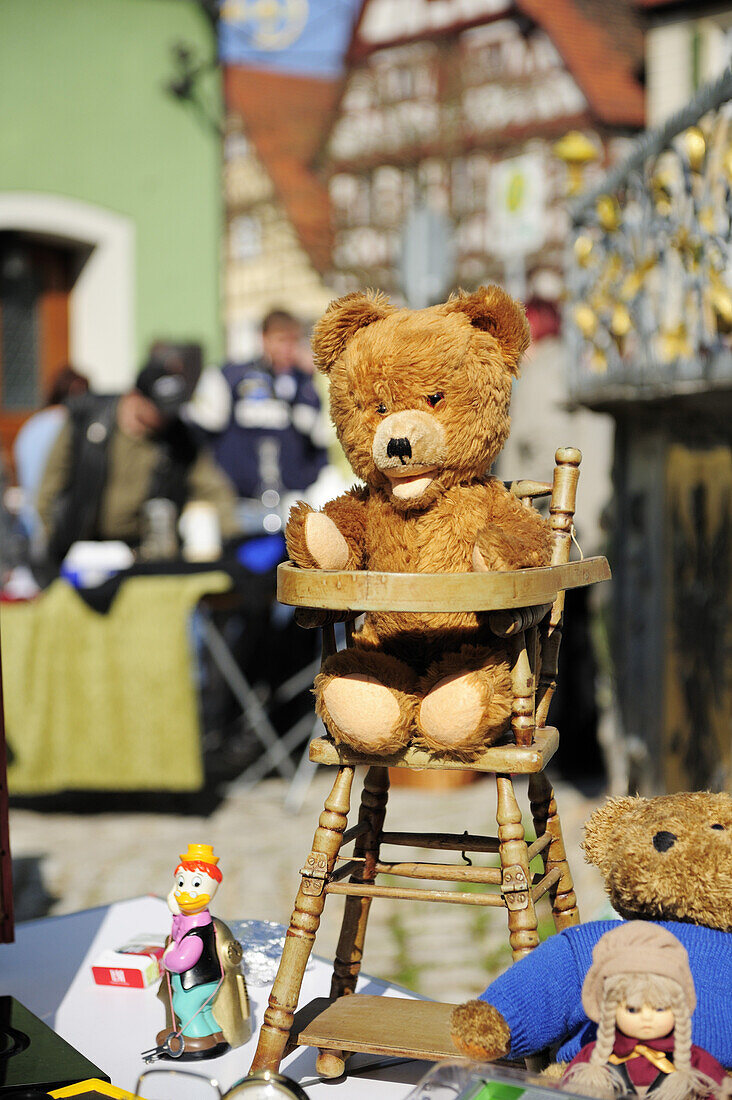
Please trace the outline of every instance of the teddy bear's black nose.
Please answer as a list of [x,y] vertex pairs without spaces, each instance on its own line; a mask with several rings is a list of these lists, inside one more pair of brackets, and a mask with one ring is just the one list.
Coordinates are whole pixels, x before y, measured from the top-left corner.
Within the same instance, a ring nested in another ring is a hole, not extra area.
[[387,457],[398,457],[403,463],[405,458],[412,458],[412,453],[411,446],[408,438],[404,437],[398,438],[391,438],[387,446]]
[[673,846],[677,839],[676,835],[668,831],[658,831],[653,838],[653,845],[656,850],[660,852],[664,852],[669,850]]

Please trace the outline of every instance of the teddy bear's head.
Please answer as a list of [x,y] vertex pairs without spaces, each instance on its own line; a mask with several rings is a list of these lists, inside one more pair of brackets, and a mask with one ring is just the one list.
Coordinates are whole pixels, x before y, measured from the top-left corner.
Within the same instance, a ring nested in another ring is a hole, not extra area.
[[593,813],[586,825],[583,846],[587,859],[601,870],[613,908],[625,918],[678,920],[732,932],[732,798],[726,793],[695,792],[674,794],[650,799],[631,797],[612,799]]
[[353,293],[332,302],[313,334],[313,349],[317,368],[329,375],[331,415],[341,443],[355,473],[371,487],[383,488],[396,508],[403,510],[425,508],[447,487],[485,474],[507,439],[512,378],[518,374],[518,362],[530,339],[524,309],[499,288],[493,286],[468,294],[460,292],[445,303],[422,310],[396,309],[380,292]]

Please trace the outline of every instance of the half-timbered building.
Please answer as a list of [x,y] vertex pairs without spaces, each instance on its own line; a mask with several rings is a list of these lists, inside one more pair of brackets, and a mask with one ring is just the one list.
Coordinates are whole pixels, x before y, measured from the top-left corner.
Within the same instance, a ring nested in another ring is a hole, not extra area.
[[505,239],[507,222],[514,224],[529,277],[543,267],[559,273],[566,220],[562,207],[566,184],[566,166],[552,155],[552,143],[572,128],[585,131],[597,148],[599,167],[614,157],[614,142],[642,126],[644,117],[643,91],[639,79],[643,39],[635,16],[625,3],[601,4],[593,0],[519,0],[366,0],[350,45],[347,76],[322,158],[327,171],[334,229],[333,280],[340,291],[372,283],[397,294],[403,289],[400,271],[403,229],[409,211],[418,203],[447,217],[455,244],[454,281],[466,285],[503,277],[513,241]]

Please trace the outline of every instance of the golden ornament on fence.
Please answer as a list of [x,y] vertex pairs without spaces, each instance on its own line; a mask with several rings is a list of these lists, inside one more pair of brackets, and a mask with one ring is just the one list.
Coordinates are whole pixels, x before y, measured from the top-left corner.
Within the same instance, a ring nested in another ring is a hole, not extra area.
[[607,232],[613,232],[617,230],[620,224],[621,218],[619,205],[617,201],[613,196],[607,195],[603,195],[597,200],[596,209],[598,218],[603,229]]
[[689,357],[692,351],[685,324],[681,322],[675,326],[662,331],[660,338],[660,348],[662,360],[667,363],[672,362],[679,358]]
[[646,276],[657,264],[657,257],[653,256],[646,259],[627,275],[622,284],[620,291],[620,297],[625,301],[629,301],[636,297],[641,289]]
[[699,213],[698,219],[701,226],[705,231],[711,234],[715,231],[716,220],[714,207],[710,206],[705,206]]
[[671,171],[667,168],[655,173],[651,181],[651,187],[654,205],[658,214],[664,217],[668,217],[671,213],[672,209],[672,189],[673,177]]
[[582,188],[584,167],[598,158],[598,152],[594,144],[583,134],[579,131],[570,131],[555,143],[552,150],[555,156],[564,161],[568,168],[569,182],[568,189],[571,196],[577,194]]
[[589,339],[593,336],[597,329],[598,320],[596,315],[590,306],[585,303],[579,303],[574,310],[574,320],[577,327],[585,338]]
[[732,293],[716,273],[711,273],[709,295],[712,308],[715,314],[718,331],[724,333],[732,332]]
[[574,244],[574,255],[579,265],[584,267],[588,265],[590,260],[592,251],[594,246],[592,239],[588,236],[583,234],[576,238]]
[[706,154],[706,139],[701,129],[696,126],[692,126],[684,132],[682,139],[683,147],[687,157],[690,168],[695,172],[700,172],[703,166]]
[[632,327],[632,321],[628,309],[622,304],[619,303],[614,306],[610,323],[610,329],[613,335],[618,337],[622,337],[628,334]]

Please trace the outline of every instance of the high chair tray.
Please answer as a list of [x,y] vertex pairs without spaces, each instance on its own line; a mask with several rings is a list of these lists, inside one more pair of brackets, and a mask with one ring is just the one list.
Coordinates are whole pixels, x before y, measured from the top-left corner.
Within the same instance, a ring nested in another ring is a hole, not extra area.
[[611,575],[607,559],[600,556],[554,566],[499,572],[473,573],[401,573],[361,571],[330,571],[298,568],[291,561],[278,565],[277,598],[283,604],[323,609],[363,611],[382,610],[430,613],[484,611],[519,608],[552,603],[560,591],[585,586],[609,579]]

